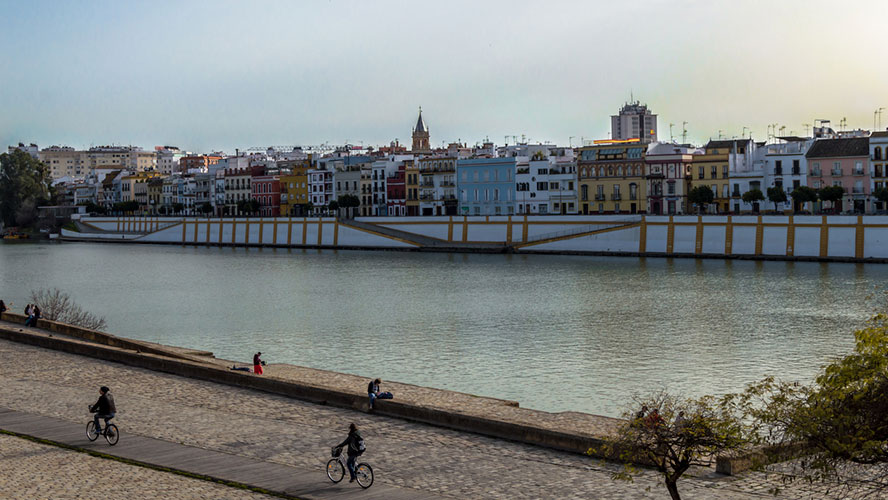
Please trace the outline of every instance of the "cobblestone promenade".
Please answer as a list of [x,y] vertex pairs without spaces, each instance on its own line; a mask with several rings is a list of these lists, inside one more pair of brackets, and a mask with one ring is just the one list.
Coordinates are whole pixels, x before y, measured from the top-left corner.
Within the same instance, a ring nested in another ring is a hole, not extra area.
[[[67,420],[79,427],[89,417],[85,407],[96,400],[99,385],[111,386],[119,411],[116,421],[124,437],[129,433],[316,470],[319,482],[326,481],[323,470],[331,446],[343,439],[350,421],[361,427],[369,450],[363,457],[374,466],[377,481],[459,498],[569,498],[586,499],[669,498],[656,473],[647,471],[631,483],[613,481],[610,474],[619,467],[590,458],[343,409],[327,407],[213,383],[198,381],[0,340],[0,372],[5,384],[0,396],[0,406]],[[84,467],[57,467],[69,454],[12,437],[0,439],[0,477],[32,482],[41,492],[22,496],[26,498],[79,498],[71,491],[82,490],[86,499],[92,481],[70,479],[76,468],[84,475],[94,458],[78,456],[69,463],[82,462]],[[756,472],[733,478],[718,476],[706,469],[680,483],[680,488],[688,499],[740,499],[771,498],[770,489],[782,485],[776,477]],[[140,498],[159,498],[176,486],[175,498],[260,498],[252,494],[208,483],[200,484],[174,475],[145,470],[125,472],[136,475]],[[826,498],[821,488],[797,485],[784,492],[782,498]],[[35,463],[7,476],[6,471],[23,458]],[[107,461],[98,463],[99,468],[132,468]],[[11,439],[20,453],[7,455]]]

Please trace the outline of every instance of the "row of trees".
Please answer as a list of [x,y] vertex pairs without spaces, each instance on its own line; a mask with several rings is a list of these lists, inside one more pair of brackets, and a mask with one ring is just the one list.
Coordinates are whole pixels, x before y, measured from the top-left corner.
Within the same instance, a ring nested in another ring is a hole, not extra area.
[[[801,456],[784,473],[784,480],[824,481],[830,497],[843,498],[871,495],[883,498],[888,491],[888,315],[881,313],[872,317],[863,329],[856,331],[854,352],[825,365],[811,384],[783,381],[770,377],[750,385],[741,393],[729,394],[719,398],[708,396],[697,399],[686,399],[661,391],[633,400],[623,415],[626,420],[606,443],[590,453],[620,458],[628,465],[613,475],[615,479],[631,480],[639,471],[631,462],[652,464],[661,474],[672,499],[679,500],[678,480],[693,466],[710,466],[718,455],[741,450],[748,452],[755,447],[770,451],[778,460]],[[865,465],[867,469],[857,471],[865,480],[845,475],[851,465]],[[759,454],[758,468],[767,465],[768,456]]]
[[[839,213],[840,203],[845,193],[844,187],[839,186],[826,186],[819,189],[815,189],[805,186],[801,186],[794,189],[789,195],[792,199],[796,211],[807,202],[815,202],[819,201],[831,203],[834,212]],[[709,186],[702,185],[692,188],[688,194],[688,202],[698,207],[699,212],[703,213],[706,207],[714,202],[715,194]],[[769,187],[767,191],[767,200],[773,203],[776,212],[778,203],[784,203],[788,201],[787,193],[780,187]],[[751,189],[740,196],[743,202],[753,204],[761,202],[766,199],[765,193],[758,189]],[[884,188],[874,189],[873,196],[882,203],[888,203],[888,189]]]

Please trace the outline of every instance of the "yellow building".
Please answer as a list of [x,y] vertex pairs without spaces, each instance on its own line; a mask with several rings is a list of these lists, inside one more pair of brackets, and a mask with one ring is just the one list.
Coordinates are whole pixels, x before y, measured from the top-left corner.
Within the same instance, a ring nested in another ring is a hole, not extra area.
[[406,214],[409,216],[416,216],[420,214],[419,209],[419,165],[412,160],[405,160],[405,165]]
[[65,177],[83,177],[89,172],[84,163],[85,157],[84,152],[75,150],[74,148],[65,146],[52,146],[41,150],[38,154],[38,159],[49,167],[52,179],[56,180]]
[[[746,155],[747,141],[739,140],[709,141],[703,149],[703,154],[694,156],[691,162],[691,174],[688,192],[698,186],[709,186],[714,196],[713,203],[706,208],[709,213],[729,212],[731,208],[731,198],[734,193],[730,192],[731,181],[730,176],[730,158],[732,154]],[[689,211],[694,210],[693,206],[688,208]],[[741,193],[736,193],[738,199]]]
[[577,165],[577,173],[579,186],[578,203],[579,212],[583,214],[605,213],[610,214],[627,214],[644,213],[647,209],[646,179],[644,166],[646,146],[635,139],[619,141],[596,141],[596,145],[580,148],[578,152]]
[[136,172],[123,175],[120,179],[121,187],[121,202],[134,201],[138,202],[142,211],[147,211],[150,209],[149,200],[149,180],[160,177],[160,174],[155,172]]
[[159,176],[149,179],[147,185],[147,194],[149,210],[150,214],[155,215],[162,204],[163,182],[163,178]]
[[279,162],[279,166],[290,170],[291,174],[283,174],[280,176],[281,192],[281,203],[280,212],[281,216],[303,216],[307,215],[306,206],[309,202],[308,171],[311,167],[311,159],[305,160],[296,160]]

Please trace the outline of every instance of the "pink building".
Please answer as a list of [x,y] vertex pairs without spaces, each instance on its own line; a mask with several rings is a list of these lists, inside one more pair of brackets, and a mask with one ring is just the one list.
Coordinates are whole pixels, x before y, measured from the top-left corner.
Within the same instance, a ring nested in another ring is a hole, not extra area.
[[869,201],[871,194],[871,179],[868,167],[869,159],[869,139],[865,137],[856,138],[824,139],[816,140],[806,154],[809,171],[807,178],[808,186],[817,189],[827,186],[842,186],[846,193],[841,203],[840,212],[866,213],[871,205]]

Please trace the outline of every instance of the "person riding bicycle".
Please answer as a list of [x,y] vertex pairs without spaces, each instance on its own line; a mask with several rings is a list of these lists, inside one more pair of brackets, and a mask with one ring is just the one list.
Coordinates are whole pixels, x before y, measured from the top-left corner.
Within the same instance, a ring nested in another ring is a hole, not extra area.
[[109,421],[116,415],[116,408],[113,397],[108,387],[102,386],[100,389],[100,396],[95,404],[90,407],[90,412],[95,413],[94,420],[94,428],[97,435],[102,434],[102,428],[100,424],[100,419],[104,420],[107,427]]
[[354,482],[356,479],[356,460],[365,450],[364,441],[355,424],[351,423],[349,427],[349,434],[345,440],[334,448],[341,448],[347,445],[347,454],[348,458],[346,463],[350,476],[350,482]]

